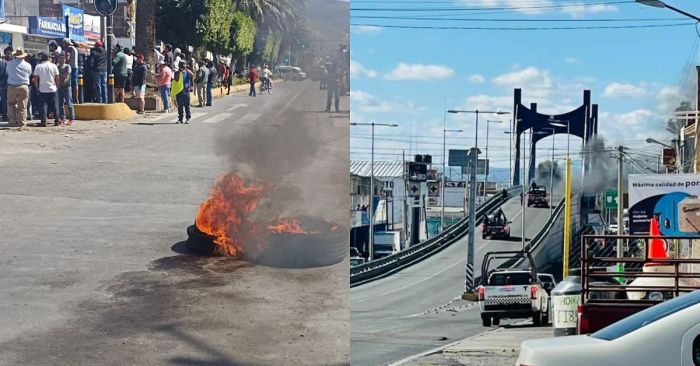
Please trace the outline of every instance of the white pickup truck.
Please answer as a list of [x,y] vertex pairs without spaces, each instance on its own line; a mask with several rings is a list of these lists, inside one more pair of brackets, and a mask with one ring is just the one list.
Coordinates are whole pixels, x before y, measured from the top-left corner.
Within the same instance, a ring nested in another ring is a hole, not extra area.
[[[490,252],[486,254],[482,263],[482,276],[481,285],[477,288],[481,317],[483,326],[500,325],[500,319],[528,318],[532,317],[534,326],[549,323],[550,302],[549,293],[554,286],[553,277],[547,274],[537,274],[536,269],[528,252],[507,251],[509,252]],[[489,265],[493,262],[501,262],[516,257],[523,257],[530,261],[530,269],[497,269],[489,271]]]

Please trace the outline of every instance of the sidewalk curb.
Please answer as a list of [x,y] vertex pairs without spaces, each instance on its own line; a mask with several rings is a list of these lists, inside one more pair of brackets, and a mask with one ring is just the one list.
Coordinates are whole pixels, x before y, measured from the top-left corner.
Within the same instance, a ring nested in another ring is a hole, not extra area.
[[412,361],[421,357],[426,356],[437,353],[445,349],[462,342],[467,341],[473,338],[479,337],[486,333],[493,332],[504,328],[499,327],[485,332],[480,333],[476,335],[455,341],[448,344],[437,347],[423,352],[419,354],[413,355],[387,365],[388,366],[396,366],[405,364],[407,362]]

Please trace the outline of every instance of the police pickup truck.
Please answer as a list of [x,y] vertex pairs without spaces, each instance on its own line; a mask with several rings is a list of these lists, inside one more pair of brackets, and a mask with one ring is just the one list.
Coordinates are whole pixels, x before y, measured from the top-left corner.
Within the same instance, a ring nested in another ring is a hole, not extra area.
[[500,208],[497,212],[487,215],[484,219],[482,225],[482,239],[491,238],[495,238],[506,239],[510,238],[510,229],[508,225],[510,223],[507,219],[503,211]]
[[[543,280],[554,278],[550,275],[538,274],[532,258],[528,252],[516,251],[487,252],[482,262],[482,270],[481,285],[477,288],[480,311],[483,326],[500,325],[500,319],[532,318],[534,326],[538,326],[549,322],[550,305],[549,292],[555,285],[549,280]],[[529,262],[529,268],[497,268],[489,270],[490,265],[496,267],[507,260],[511,261],[518,258],[523,259]]]

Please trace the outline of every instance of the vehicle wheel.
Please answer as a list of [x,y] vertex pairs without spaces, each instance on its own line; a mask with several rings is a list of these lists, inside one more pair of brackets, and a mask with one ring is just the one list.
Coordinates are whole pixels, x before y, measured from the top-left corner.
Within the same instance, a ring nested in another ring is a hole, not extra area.
[[543,325],[547,325],[549,324],[550,314],[549,308],[548,311],[542,316],[543,320],[542,321]]
[[493,325],[495,326],[499,326],[500,324],[500,318],[498,317],[493,317],[492,322]]
[[537,327],[542,325],[543,320],[543,316],[541,311],[539,311],[534,315],[533,316],[533,325]]
[[485,327],[490,327],[491,325],[491,318],[487,316],[482,315],[482,325]]

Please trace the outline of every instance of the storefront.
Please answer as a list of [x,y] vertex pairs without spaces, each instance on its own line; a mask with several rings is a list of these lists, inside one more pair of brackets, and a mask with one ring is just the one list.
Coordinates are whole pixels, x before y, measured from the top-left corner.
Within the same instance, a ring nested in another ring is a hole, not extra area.
[[27,34],[27,28],[23,26],[6,23],[2,23],[0,26],[0,48],[3,49],[6,47],[11,45],[15,49],[20,48],[24,48],[23,36]]
[[60,40],[66,36],[66,29],[65,23],[64,19],[46,17],[30,16],[29,19],[29,34],[24,37],[24,49],[30,54],[35,54],[41,52],[48,52],[48,44],[49,40]]

